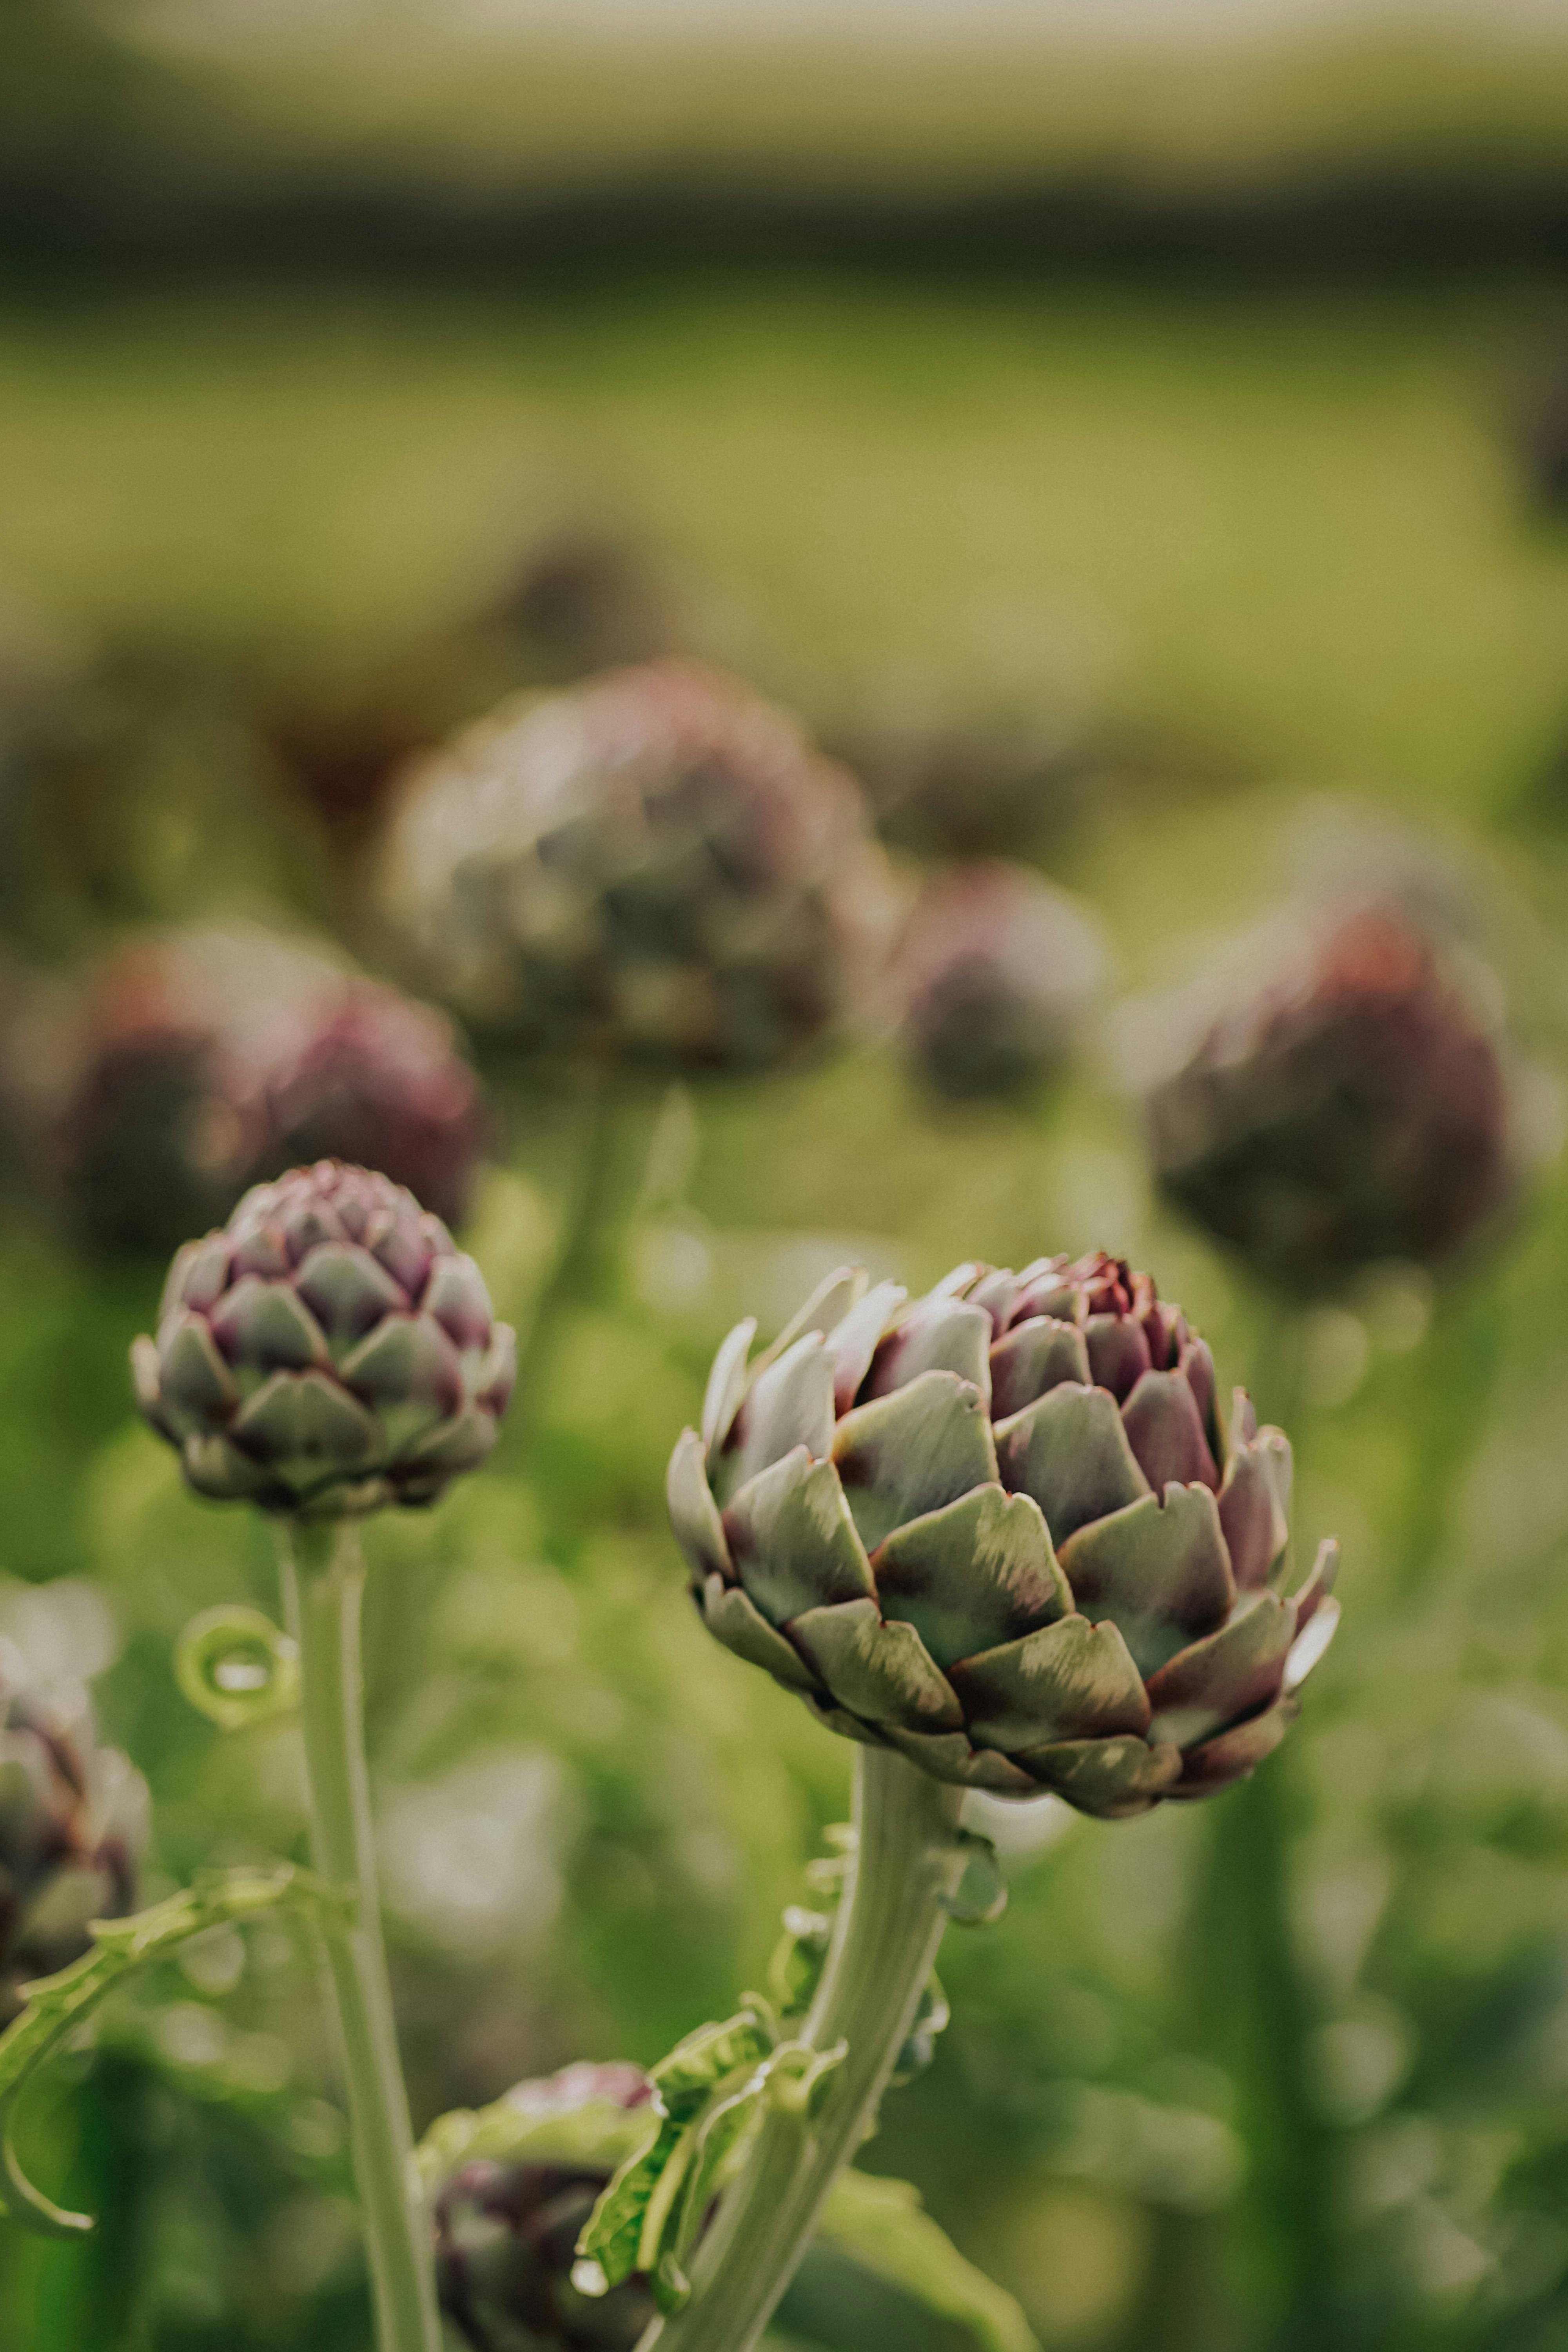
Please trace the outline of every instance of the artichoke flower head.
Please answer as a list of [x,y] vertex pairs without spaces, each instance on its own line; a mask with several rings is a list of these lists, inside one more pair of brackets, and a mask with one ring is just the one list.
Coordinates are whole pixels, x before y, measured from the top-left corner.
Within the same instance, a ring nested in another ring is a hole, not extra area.
[[0,1635],[0,2029],[21,2008],[21,1987],[67,1966],[89,1948],[89,1921],[127,1914],[135,1905],[138,1865],[148,1832],[149,1803],[146,1784],[123,1754],[99,1743],[87,1695],[80,1685],[44,1686],[30,1674],[19,1649]]
[[1164,1799],[1202,1797],[1251,1770],[1279,1742],[1298,1707],[1294,1692],[1332,1634],[1337,1547],[1327,1542],[1300,1589],[1284,1591],[1292,1456],[1282,1432],[1260,1427],[1243,1391],[1221,1418],[1210,1351],[1146,1276],[1100,1254],[1039,1259],[1018,1274],[968,1263],[910,1307],[904,1289],[847,1270],[829,1278],[771,1349],[751,1362],[754,1323],[738,1326],[714,1360],[700,1431],[684,1432],[669,1465],[668,1506],[704,1622],[719,1641],[801,1696],[822,1722],[852,1739],[895,1749],[939,1779],[1022,1798],[1051,1790],[1082,1811],[1117,1819]]
[[494,1319],[485,1283],[474,1261],[458,1251],[445,1225],[384,1175],[328,1160],[251,1189],[225,1226],[177,1253],[167,1278],[156,1338],[140,1338],[132,1353],[139,1402],[149,1423],[178,1451],[187,1483],[214,1500],[247,1499],[273,1513],[329,1517],[434,1501],[454,1476],[479,1465],[491,1450],[515,1374],[515,1335]]
[[393,956],[478,1028],[531,1055],[581,1054],[700,1071],[766,1068],[800,1052],[852,1017],[889,945],[900,902],[854,780],[817,752],[791,716],[731,678],[688,662],[662,661],[611,672],[564,693],[510,701],[411,769],[396,792],[369,881],[374,914]]

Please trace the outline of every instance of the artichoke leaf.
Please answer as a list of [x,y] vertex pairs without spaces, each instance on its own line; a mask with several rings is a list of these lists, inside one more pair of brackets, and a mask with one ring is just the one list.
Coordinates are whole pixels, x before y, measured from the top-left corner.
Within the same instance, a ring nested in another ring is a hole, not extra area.
[[1011,1754],[1056,1741],[1146,1733],[1151,1712],[1143,1684],[1121,1632],[1113,1622],[1094,1622],[1077,1614],[965,1661],[949,1670],[975,1743]]
[[739,1489],[723,1516],[722,1528],[735,1572],[763,1616],[777,1626],[812,1608],[873,1597],[875,1590],[870,1570],[833,1463],[813,1459],[802,1445]]
[[1002,1481],[1011,1491],[1027,1493],[1039,1504],[1058,1550],[1079,1529],[1152,1492],[1129,1444],[1118,1405],[1108,1391],[1063,1381],[1026,1408],[998,1424],[994,1438]]
[[875,1600],[863,1599],[805,1612],[789,1625],[790,1635],[838,1704],[881,1729],[890,1727],[926,1732],[961,1730],[962,1710],[952,1688],[911,1625],[897,1621],[884,1622]]
[[954,1501],[975,1486],[996,1482],[997,1468],[990,1425],[980,1391],[948,1370],[925,1371],[891,1394],[857,1407],[838,1422],[831,1448],[852,1516],[868,1549],[880,1544],[897,1527]]
[[1226,1617],[1237,1597],[1214,1495],[1203,1485],[1172,1485],[1160,1496],[1149,1495],[1080,1529],[1061,1548],[1060,1561],[1081,1612],[1117,1622],[1142,1673],[1151,1673],[1196,1636],[1215,1631]]
[[1268,1591],[1245,1595],[1222,1628],[1179,1652],[1151,1677],[1147,1695],[1154,1715],[1149,1737],[1189,1749],[1238,1718],[1262,1709],[1278,1696],[1296,1633],[1297,1605]]
[[1073,1601],[1037,1504],[1027,1495],[1010,1496],[999,1483],[978,1486],[957,1501],[895,1528],[869,1562],[885,1616],[912,1623],[939,1667],[1007,1643],[1068,1614]]

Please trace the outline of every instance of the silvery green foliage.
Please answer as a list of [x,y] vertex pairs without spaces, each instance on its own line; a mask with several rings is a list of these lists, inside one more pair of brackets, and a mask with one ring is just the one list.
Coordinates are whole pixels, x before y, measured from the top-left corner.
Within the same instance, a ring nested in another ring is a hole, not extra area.
[[60,1969],[87,1951],[89,1920],[121,1916],[134,1903],[136,1870],[148,1829],[145,1783],[122,1754],[98,1743],[85,1694],[79,1685],[50,1690],[33,1682],[15,1644],[0,1636],[0,2026],[16,2014],[21,1985]]
[[249,1500],[272,1512],[327,1517],[434,1501],[452,1477],[480,1464],[491,1449],[515,1373],[515,1335],[494,1319],[484,1281],[473,1260],[458,1252],[445,1226],[384,1175],[325,1160],[247,1192],[226,1226],[180,1250],[169,1273],[156,1339],[141,1338],[132,1351],[139,1401],[149,1422],[178,1450],[187,1482],[211,1498]]
[[694,1069],[770,1066],[852,1014],[886,948],[896,908],[888,871],[852,778],[814,751],[795,720],[733,679],[689,663],[661,662],[612,672],[568,693],[510,702],[412,770],[398,793],[375,865],[372,891],[376,919],[410,971],[468,1019],[535,1053],[591,1051]]
[[1249,1771],[1275,1747],[1297,1709],[1294,1692],[1332,1633],[1335,1546],[1327,1543],[1300,1590],[1283,1591],[1292,1457],[1285,1436],[1258,1423],[1242,1391],[1222,1422],[1209,1349],[1144,1276],[1100,1254],[1037,1260],[1019,1274],[967,1264],[910,1307],[901,1288],[847,1271],[830,1279],[763,1358],[749,1362],[754,1324],[732,1331],[712,1367],[701,1430],[684,1433],[669,1465],[668,1504],[706,1624],[721,1642],[799,1694],[822,1722],[849,1738],[894,1748],[941,1780],[1026,1798],[1049,1789],[1083,1811],[1114,1818],[1141,1812],[1163,1797],[1201,1797]]

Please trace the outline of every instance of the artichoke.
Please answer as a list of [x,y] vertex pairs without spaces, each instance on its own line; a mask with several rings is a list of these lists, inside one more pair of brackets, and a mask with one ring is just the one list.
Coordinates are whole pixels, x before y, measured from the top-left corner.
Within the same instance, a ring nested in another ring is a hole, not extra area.
[[1147,1130],[1158,1179],[1168,1198],[1282,1287],[1307,1292],[1333,1286],[1355,1270],[1387,1258],[1437,1264],[1500,1215],[1518,1190],[1522,1158],[1513,1086],[1498,1014],[1467,966],[1396,907],[1373,904],[1289,939],[1215,1001],[1205,994],[1195,1024],[1179,1015],[1177,1040],[1144,1092]]
[[795,721],[733,680],[673,661],[616,671],[566,694],[510,703],[409,773],[392,812],[370,886],[375,911],[395,954],[467,1018],[528,1051],[593,1052],[693,1068],[762,1067],[780,1061],[843,1019],[882,955],[895,907],[886,868],[851,778],[813,751]]
[[97,1745],[86,1698],[78,1686],[49,1692],[30,1684],[20,1652],[0,1637],[0,2027],[20,2009],[19,1987],[68,1965],[89,1948],[88,1922],[96,1917],[120,1916],[135,1907],[136,1868],[148,1829],[146,1786],[123,1754]]
[[1243,1391],[1222,1423],[1209,1349],[1146,1276],[1098,1255],[1039,1259],[1018,1273],[966,1264],[906,1311],[903,1289],[847,1271],[829,1278],[771,1349],[749,1365],[754,1323],[741,1324],[718,1352],[700,1433],[685,1431],[669,1464],[668,1506],[706,1626],[722,1643],[802,1696],[821,1722],[852,1739],[894,1748],[939,1779],[1023,1798],[1051,1790],[1082,1811],[1119,1819],[1166,1797],[1198,1798],[1247,1773],[1277,1745],[1296,1710],[1295,1690],[1332,1633],[1335,1546],[1327,1542],[1300,1588],[1284,1594],[1291,1452],[1280,1431],[1259,1427]]
[[[578,2239],[615,2164],[562,2156],[552,2160],[503,2162],[480,2158],[461,2163],[434,2191],[437,2290],[441,2305],[477,2352],[631,2352],[655,2313],[647,2282],[635,2274],[596,2300],[582,2295],[571,2283]],[[654,2086],[636,2065],[583,2063],[573,2064],[549,2079],[521,2084],[506,2098],[525,2119],[563,2118],[597,2105],[633,2110],[648,2105]]]
[[151,1424],[178,1450],[188,1484],[209,1498],[250,1500],[270,1512],[323,1518],[434,1501],[453,1476],[479,1464],[490,1451],[515,1374],[514,1333],[494,1320],[484,1281],[472,1259],[458,1253],[443,1223],[384,1175],[325,1160],[247,1192],[226,1226],[177,1252],[165,1286],[157,1339],[138,1339],[132,1352],[139,1402]]
[[483,1127],[476,1081],[443,1015],[347,971],[332,957],[294,940],[247,925],[190,929],[140,942],[111,957],[96,976],[78,1044],[78,1071],[60,1120],[65,1183],[79,1224],[103,1245],[169,1250],[185,1234],[226,1215],[249,1184],[327,1155],[382,1168],[440,1217],[460,1218],[469,1190]]
[[1072,900],[1027,869],[995,861],[955,866],[936,877],[915,909],[897,960],[895,980],[902,1045],[912,1066],[937,1093],[956,1099],[1014,1095],[1043,1080],[1059,1066],[1100,981],[1104,957],[1096,929]]

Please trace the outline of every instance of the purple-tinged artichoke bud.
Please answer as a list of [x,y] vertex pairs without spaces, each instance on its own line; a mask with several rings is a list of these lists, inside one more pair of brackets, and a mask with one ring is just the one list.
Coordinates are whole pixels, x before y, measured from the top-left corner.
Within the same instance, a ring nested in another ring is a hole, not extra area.
[[844,1022],[883,958],[896,908],[889,876],[852,779],[813,751],[795,720],[728,677],[673,661],[611,673],[568,693],[509,703],[409,773],[394,806],[371,884],[376,919],[411,971],[470,1021],[531,1053],[591,1052],[695,1069],[770,1066]]
[[894,970],[901,1040],[910,1062],[935,1092],[954,1099],[1013,1096],[1038,1084],[1058,1070],[1101,981],[1105,957],[1096,928],[1072,899],[1027,869],[1000,862],[975,862],[939,874],[914,909]]
[[1373,905],[1300,936],[1200,1008],[1145,1093],[1146,1123],[1155,1168],[1165,1195],[1279,1286],[1305,1293],[1336,1286],[1365,1266],[1393,1258],[1436,1265],[1500,1218],[1516,1195],[1525,1158],[1515,1085],[1497,1010],[1460,960],[1393,906]]
[[214,1500],[250,1500],[270,1512],[321,1518],[434,1501],[453,1476],[479,1465],[489,1452],[515,1377],[515,1334],[494,1320],[484,1281],[472,1259],[458,1253],[444,1224],[384,1175],[326,1160],[249,1191],[226,1225],[177,1253],[165,1286],[157,1339],[140,1338],[132,1350],[138,1398],[147,1420],[178,1450],[188,1484]]
[[1209,1349],[1146,1276],[1101,1254],[1037,1260],[1019,1274],[967,1264],[911,1307],[903,1289],[849,1270],[829,1279],[763,1357],[748,1364],[754,1324],[739,1325],[714,1360],[700,1431],[684,1432],[669,1465],[669,1510],[708,1630],[802,1697],[822,1723],[857,1741],[893,1748],[941,1780],[1023,1798],[1051,1790],[1082,1811],[1118,1819],[1163,1799],[1202,1797],[1248,1772],[1278,1744],[1296,1710],[1295,1690],[1332,1633],[1335,1546],[1326,1543],[1305,1582],[1285,1592],[1291,1454],[1280,1431],[1259,1427],[1243,1391],[1222,1418]]
[[93,1918],[122,1916],[135,1906],[137,1866],[147,1833],[148,1801],[145,1783],[121,1752],[98,1746],[85,1696],[77,1685],[55,1692],[30,1685],[21,1654],[0,1637],[0,2027],[20,2008],[20,1986],[66,1967],[89,1948],[88,1923]]
[[[656,2309],[646,2281],[636,2274],[597,2299],[584,2296],[571,2284],[578,2238],[618,2158],[597,2162],[584,2158],[511,2162],[476,2159],[464,2162],[434,2189],[437,2289],[441,2305],[476,2352],[632,2352]],[[564,2117],[597,2105],[633,2110],[648,2105],[653,2091],[648,2077],[634,2065],[582,2063],[571,2065],[552,2078],[521,2084],[506,2097],[525,2119]]]
[[348,971],[331,955],[253,925],[197,927],[142,941],[113,955],[96,975],[77,1045],[78,1068],[60,1122],[66,1186],[79,1223],[100,1245],[163,1250],[226,1214],[248,1185],[323,1156],[381,1168],[443,1219],[459,1219],[466,1205],[483,1128],[476,1079],[442,1014]]

